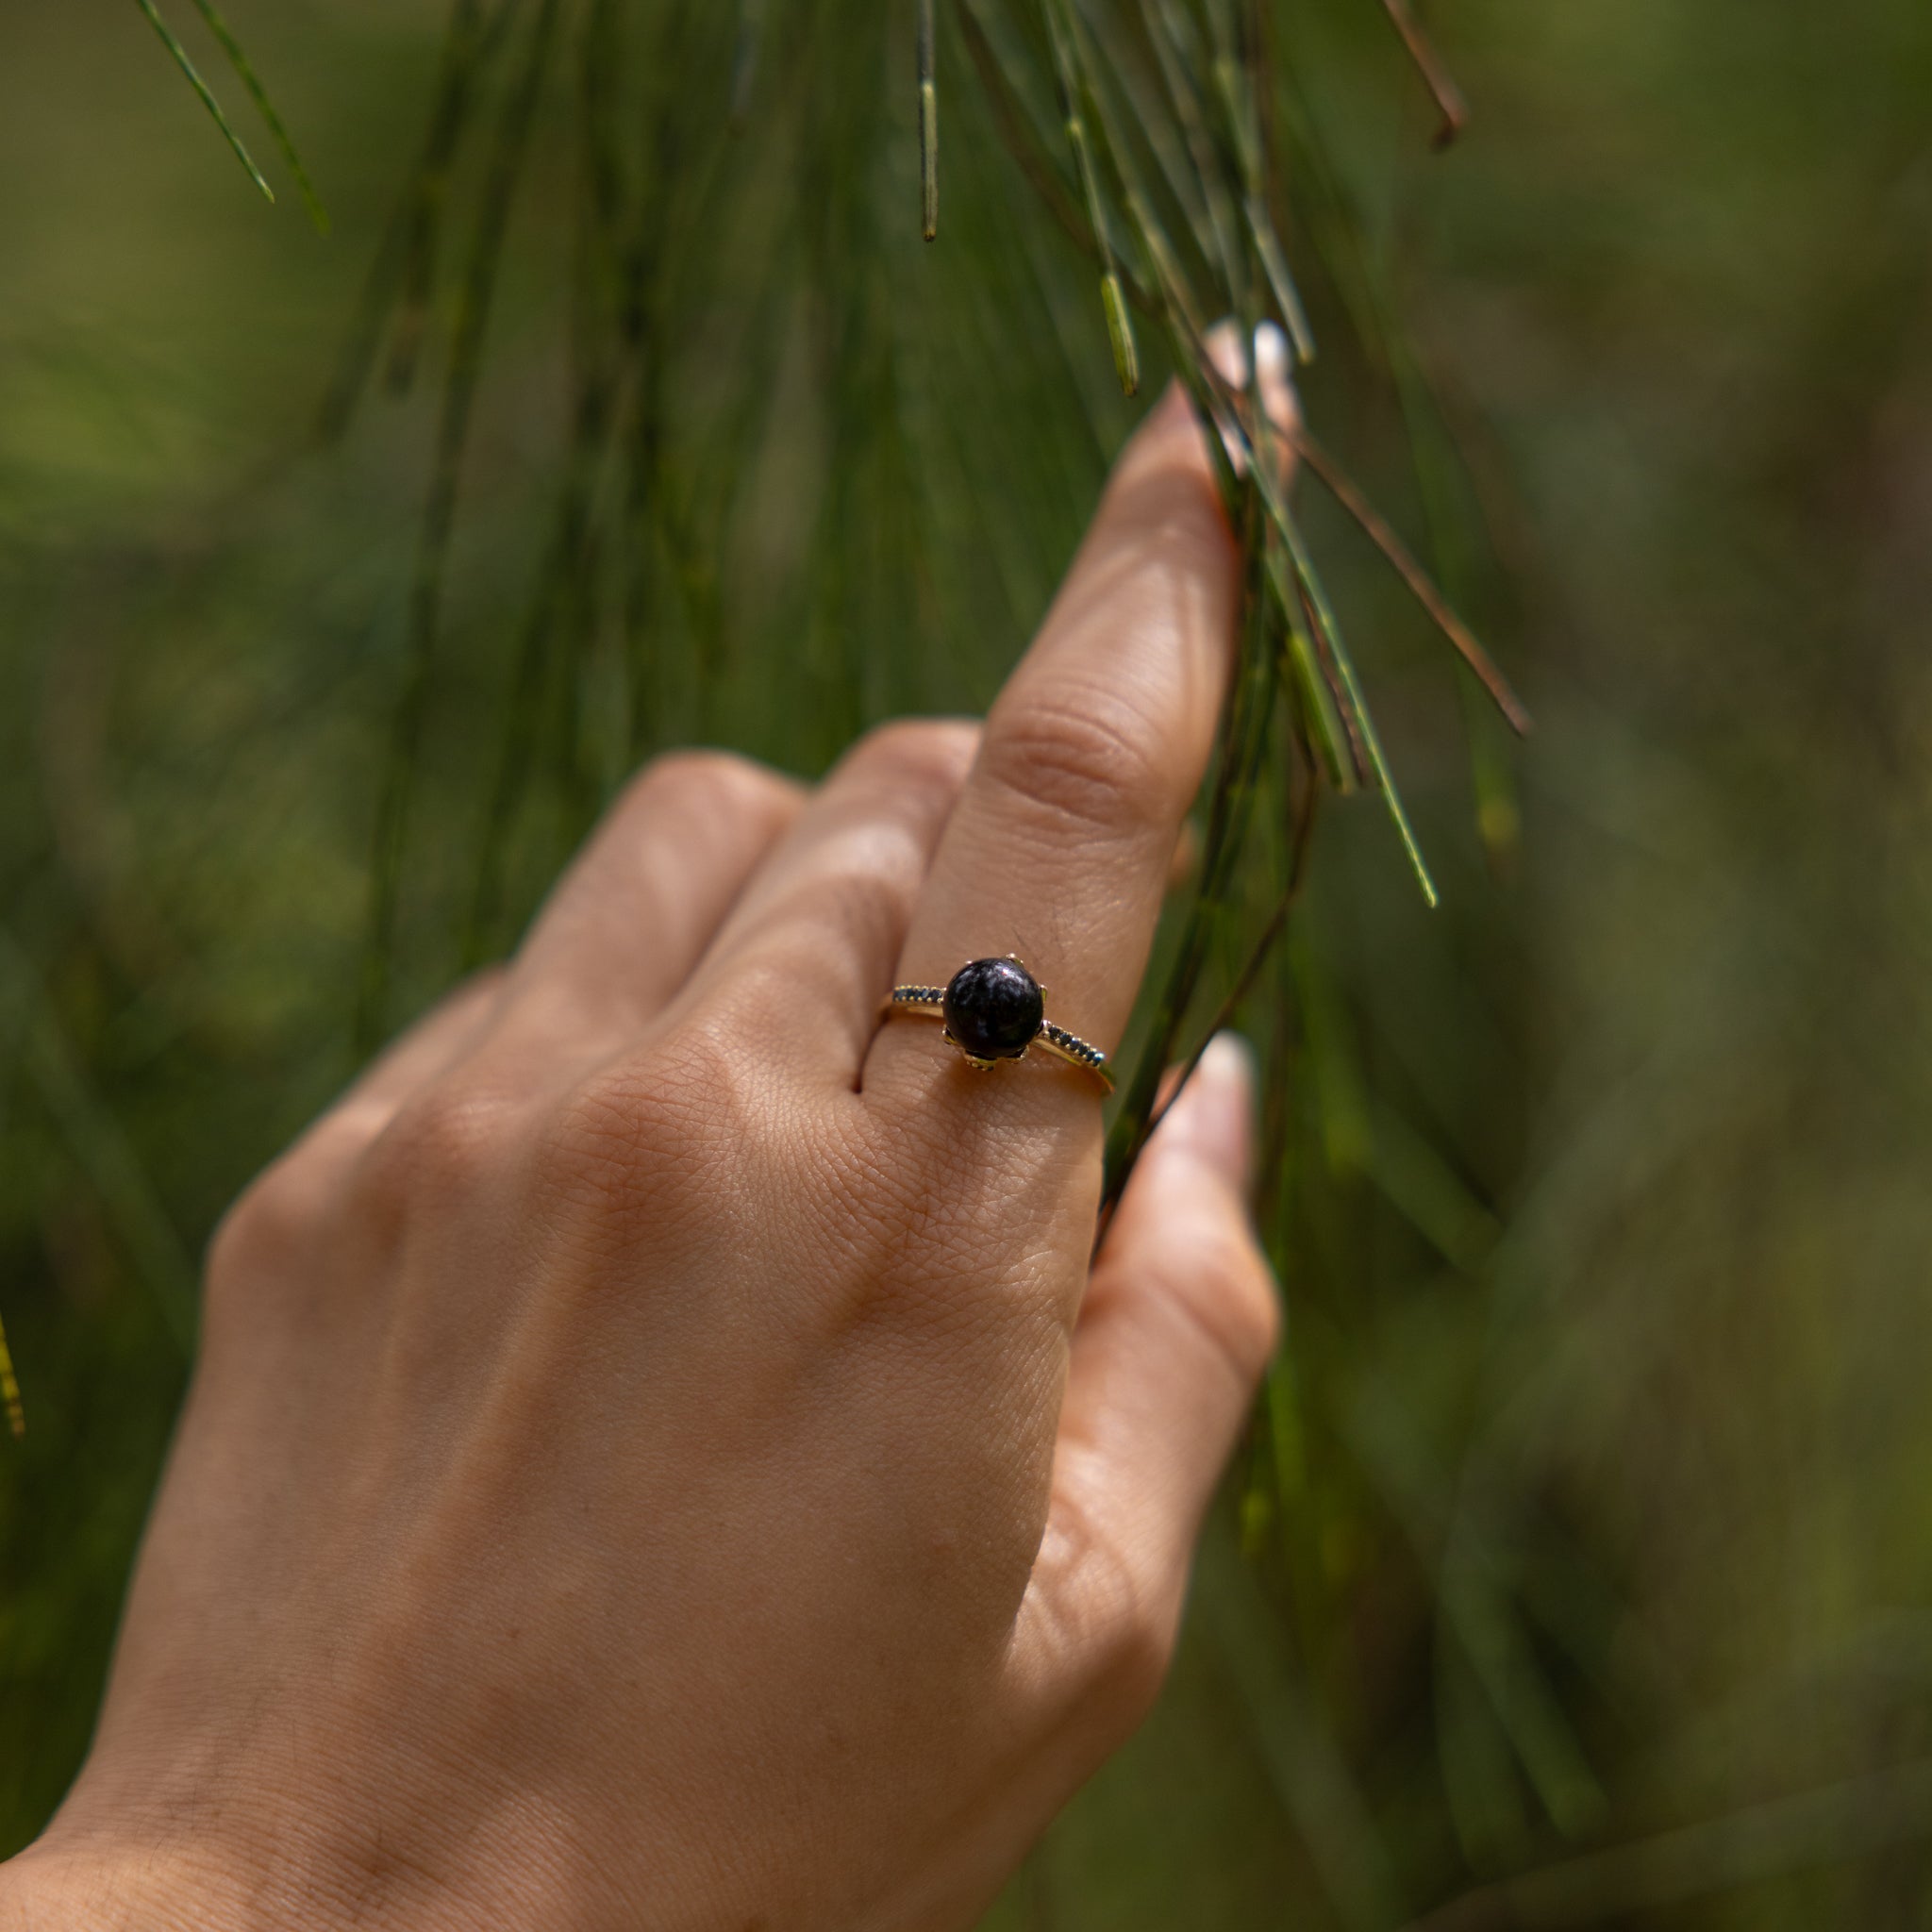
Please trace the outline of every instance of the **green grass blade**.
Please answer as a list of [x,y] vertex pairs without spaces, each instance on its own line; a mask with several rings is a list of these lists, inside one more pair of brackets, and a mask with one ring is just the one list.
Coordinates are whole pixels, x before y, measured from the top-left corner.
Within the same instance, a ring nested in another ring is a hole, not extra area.
[[0,1406],[4,1406],[10,1434],[18,1441],[25,1434],[25,1413],[19,1385],[5,1333],[4,1324],[0,1324]]
[[137,0],[137,3],[227,141],[242,166],[268,201],[274,204],[275,194],[214,95],[195,67],[188,52],[159,14],[152,0]]
[[1329,783],[1344,795],[1355,790],[1354,770],[1342,726],[1322,670],[1314,642],[1298,613],[1291,608],[1285,635],[1293,685],[1300,701],[1303,723],[1314,752]]
[[1093,240],[1102,267],[1102,298],[1115,365],[1124,394],[1133,396],[1139,389],[1138,353],[1119,274],[1111,228],[1101,195],[1083,104],[1083,84],[1074,59],[1072,14],[1060,12],[1068,0],[1045,0],[1044,11],[1050,34],[1067,142],[1074,158]]
[[935,0],[919,0],[918,25],[918,74],[921,158],[922,231],[926,242],[936,239],[938,228],[938,123],[935,66]]
[[1218,1519],[1205,1533],[1199,1561],[1206,1585],[1199,1593],[1205,1639],[1233,1684],[1264,1774],[1305,1847],[1331,1910],[1325,1921],[1350,1932],[1382,1932],[1407,1920],[1397,1872],[1391,1868],[1374,1812],[1288,1647],[1280,1643],[1274,1613],[1252,1568],[1244,1564]]
[[1305,367],[1315,358],[1316,347],[1310,325],[1279,239],[1261,201],[1252,194],[1244,200],[1243,212],[1257,255],[1295,353],[1297,362]]
[[[1287,544],[1295,577],[1304,591],[1334,659],[1371,768],[1381,790],[1400,841],[1413,869],[1426,905],[1433,909],[1440,904],[1440,896],[1383,748],[1357,675],[1315,571],[1311,555],[1285,506],[1272,490],[1263,489],[1263,498]],[[1277,592],[1286,604],[1291,591],[1285,582],[1277,582]]]
[[1111,350],[1124,392],[1130,397],[1137,393],[1140,384],[1138,349],[1119,274],[1110,268],[1103,276],[1102,294]]
[[1176,16],[1171,0],[1140,0],[1149,41],[1197,180],[1215,256],[1228,290],[1237,289],[1242,278],[1233,205],[1215,143],[1206,123],[1200,94],[1190,65],[1186,24]]
[[1422,28],[1407,0],[1383,0],[1384,8],[1411,61],[1437,106],[1441,120],[1432,144],[1440,149],[1456,141],[1467,120],[1467,108],[1460,92],[1434,46]]
[[307,173],[289,132],[232,30],[209,0],[193,0],[194,5],[244,86],[280,152],[319,235],[330,232],[331,221]]
[[1392,528],[1312,435],[1301,429],[1293,439],[1297,454],[1381,553],[1481,685],[1503,718],[1518,736],[1526,736],[1532,728],[1528,713],[1480,641],[1456,612]]
[[[197,1325],[196,1270],[181,1241],[157,1185],[68,1034],[33,962],[11,934],[0,928],[0,1008],[10,1008],[24,1023],[22,1064],[80,1173],[89,1180],[134,1273],[151,1291],[160,1321],[185,1359],[191,1357]],[[17,1401],[17,1391],[10,1399],[0,1384],[0,1401]]]
[[729,88],[730,125],[740,130],[748,124],[763,40],[765,0],[740,0]]
[[401,874],[440,631],[446,568],[455,522],[460,476],[479,382],[484,339],[491,317],[506,229],[525,168],[530,135],[548,69],[562,0],[543,0],[520,72],[501,109],[456,316],[410,595],[408,660],[377,801],[370,880],[370,914],[355,1033],[358,1050],[370,1051],[383,1035],[395,930],[401,901]]
[[1269,578],[1291,625],[1297,602],[1305,603],[1312,628],[1333,659],[1342,700],[1369,768],[1383,793],[1399,838],[1428,907],[1438,907],[1440,896],[1381,744],[1359,681],[1306,542],[1276,483],[1267,450],[1258,448],[1229,400],[1196,325],[1187,317],[1185,292],[1169,279],[1173,272],[1160,248],[1158,228],[1142,235],[1150,243],[1154,268],[1179,330],[1177,369],[1201,411],[1232,447],[1238,448],[1268,518],[1279,533],[1291,564],[1292,588],[1277,556],[1269,559]]

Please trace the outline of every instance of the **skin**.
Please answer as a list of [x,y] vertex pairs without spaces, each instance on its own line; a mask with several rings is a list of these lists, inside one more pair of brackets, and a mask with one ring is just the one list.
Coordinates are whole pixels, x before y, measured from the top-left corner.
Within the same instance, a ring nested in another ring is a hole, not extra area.
[[1101,1106],[1093,1082],[1052,1059],[972,1072],[928,1022],[876,1018],[891,984],[941,981],[966,958],[1014,950],[1050,989],[1049,1014],[1104,1046],[1117,1041],[1140,983],[1177,837],[1207,761],[1232,658],[1238,564],[1190,413],[1171,394],[1131,441],[1045,626],[984,723],[900,723],[867,737],[814,792],[724,755],[682,754],[642,772],[571,869],[509,966],[461,990],[393,1049],[242,1196],[210,1250],[201,1359],[132,1589],[97,1740],[77,1785],[42,1840],[0,1871],[0,1932],[364,1927],[807,1932],[968,1927],[1058,1809],[1146,1712],[1170,1656],[1201,1517],[1274,1340],[1276,1301],[1243,1212],[1249,1100],[1241,1052],[1220,1044],[1154,1139],[1095,1261],[1090,1256],[1101,1175]]

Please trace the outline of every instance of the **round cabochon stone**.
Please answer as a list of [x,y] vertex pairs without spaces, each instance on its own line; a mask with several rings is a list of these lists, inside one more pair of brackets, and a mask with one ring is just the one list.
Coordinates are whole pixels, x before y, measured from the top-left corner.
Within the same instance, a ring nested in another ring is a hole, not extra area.
[[991,958],[970,962],[954,975],[943,995],[943,1017],[947,1031],[963,1051],[976,1059],[1020,1058],[1040,1031],[1043,1016],[1043,998],[1041,988],[1024,967],[1009,958]]

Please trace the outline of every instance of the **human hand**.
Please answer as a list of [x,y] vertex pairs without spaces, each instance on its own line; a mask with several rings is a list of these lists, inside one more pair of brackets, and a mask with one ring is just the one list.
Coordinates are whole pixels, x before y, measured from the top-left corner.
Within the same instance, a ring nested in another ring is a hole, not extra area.
[[201,1360],[137,1574],[94,1752],[49,1833],[0,1874],[0,1926],[658,1928],[666,1932],[966,1927],[1060,1805],[1144,1713],[1169,1656],[1198,1524],[1274,1339],[1274,1301],[1241,1208],[1248,1101],[1239,1053],[1211,1053],[1141,1164],[1094,1262],[1102,1118],[1093,1082],[1052,1060],[973,1073],[929,1024],[876,1018],[895,981],[941,983],[968,958],[1016,951],[1051,989],[1050,1015],[1104,1046],[1119,1038],[1141,976],[1177,832],[1201,778],[1231,662],[1238,566],[1191,413],[1171,394],[1128,446],[1059,599],[985,724],[902,724],[873,734],[811,794],[732,758],[683,755],[644,772],[579,858],[506,972],[465,989],[406,1038],[243,1196],[210,1252]]

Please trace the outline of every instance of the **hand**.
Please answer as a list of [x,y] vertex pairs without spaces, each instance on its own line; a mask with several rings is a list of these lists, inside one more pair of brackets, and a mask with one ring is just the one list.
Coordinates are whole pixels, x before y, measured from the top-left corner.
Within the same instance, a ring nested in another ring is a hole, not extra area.
[[1146,1710],[1169,1656],[1198,1524],[1274,1339],[1274,1300],[1241,1209],[1248,1102],[1238,1052],[1215,1052],[1154,1141],[1090,1270],[1100,1175],[1101,1104],[1091,1077],[1050,1059],[974,1073],[929,1022],[876,1018],[895,981],[941,982],[968,958],[1016,951],[1051,990],[1049,1015],[1110,1047],[1136,997],[1178,830],[1203,773],[1231,661],[1238,566],[1191,414],[1172,394],[1129,445],[1058,601],[985,724],[902,723],[866,738],[814,793],[722,755],[668,758],[641,774],[572,868],[508,970],[465,989],[406,1038],[242,1197],[213,1243],[200,1364],[137,1574],[93,1755],[53,1826],[0,1876],[0,1927],[368,1926],[804,1932],[968,1926],[1056,1810]]

